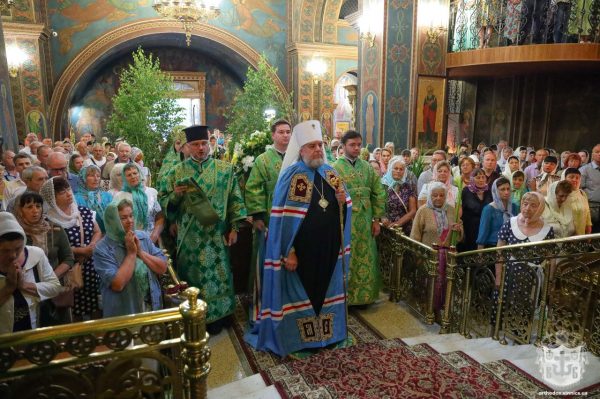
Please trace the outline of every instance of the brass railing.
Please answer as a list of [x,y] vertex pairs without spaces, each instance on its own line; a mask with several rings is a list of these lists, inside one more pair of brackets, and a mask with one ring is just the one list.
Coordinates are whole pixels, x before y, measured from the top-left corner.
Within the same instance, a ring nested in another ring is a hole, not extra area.
[[405,235],[398,229],[391,229],[382,226],[380,235],[378,237],[378,245],[381,271],[384,283],[390,294],[390,301],[395,302],[402,300],[423,317],[428,324],[433,324],[434,320],[433,302],[435,283],[435,279],[438,273],[438,264],[439,252]]
[[456,52],[487,47],[517,46],[532,44],[598,42],[600,38],[600,0],[580,0],[564,1],[536,0],[452,0],[450,6],[448,52]]
[[[459,253],[448,251],[446,261],[446,290],[444,310],[441,325],[441,333],[457,332],[467,337],[491,337],[506,344],[506,337],[518,343],[540,343],[545,339],[552,339],[555,333],[566,331],[574,340],[584,340],[594,353],[600,353],[600,234],[596,234]],[[415,241],[395,230],[383,228],[379,240],[380,262],[385,284],[390,293],[390,301],[402,300],[419,313],[429,324],[433,323],[434,282],[438,274],[438,251]],[[496,292],[494,269],[496,264],[501,265],[501,284]],[[556,267],[552,281],[549,273],[555,262]]]
[[206,379],[210,370],[210,351],[207,346],[209,337],[205,330],[207,305],[197,298],[200,291],[196,288],[190,288],[186,290],[187,299],[179,307],[130,316],[117,317],[14,333],[0,336],[0,398],[76,397],[85,398],[133,397],[182,397],[195,399],[206,398]]

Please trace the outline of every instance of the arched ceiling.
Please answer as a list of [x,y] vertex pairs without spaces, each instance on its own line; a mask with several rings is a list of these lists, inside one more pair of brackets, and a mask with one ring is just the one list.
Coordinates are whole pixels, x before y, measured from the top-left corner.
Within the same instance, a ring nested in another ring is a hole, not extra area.
[[94,81],[97,76],[106,66],[119,59],[135,51],[138,47],[142,47],[146,53],[151,52],[153,48],[181,48],[182,52],[193,51],[213,60],[222,66],[222,68],[228,70],[242,85],[246,78],[247,69],[250,63],[241,56],[224,45],[216,42],[205,37],[194,36],[191,41],[190,45],[188,48],[184,35],[175,33],[161,33],[136,38],[115,47],[106,53],[89,68],[86,71],[85,75],[81,77],[76,87],[73,99],[76,100],[84,93],[89,83]]

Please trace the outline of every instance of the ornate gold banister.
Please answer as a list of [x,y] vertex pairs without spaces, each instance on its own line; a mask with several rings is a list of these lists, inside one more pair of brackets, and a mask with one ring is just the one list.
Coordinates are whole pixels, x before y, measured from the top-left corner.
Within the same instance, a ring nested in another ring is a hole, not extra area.
[[165,396],[199,399],[206,398],[206,379],[210,369],[210,351],[207,346],[209,338],[205,326],[206,322],[207,304],[197,298],[199,293],[198,288],[190,288],[184,293],[187,299],[179,307],[129,316],[125,316],[39,329],[0,336],[0,397],[25,399],[38,397],[42,394],[51,397],[63,396],[74,397],[115,397],[126,392],[132,397]]
[[[556,318],[576,312],[578,319],[567,324],[586,337],[588,344],[595,353],[600,352],[600,279],[600,234],[593,234],[458,253],[447,251],[446,275],[447,279],[445,308],[442,319],[442,333],[458,332],[469,338],[473,332],[480,336],[490,336],[498,340],[503,335],[521,343],[538,343],[562,325]],[[401,299],[418,312],[427,323],[432,323],[433,288],[432,284],[437,276],[438,251],[406,236],[397,230],[381,228],[388,240],[387,245],[393,247],[393,260],[381,265],[382,269],[392,267],[387,273],[392,277],[386,285],[390,292],[390,301]],[[581,308],[573,309],[557,302],[556,290],[564,290],[563,297],[568,298],[568,289],[574,285],[579,286],[586,298]],[[502,264],[501,284],[498,297],[495,301],[489,294],[494,288],[494,275],[488,268],[496,264]],[[523,308],[518,302],[521,294],[539,292],[539,302],[528,299]],[[555,261],[559,264],[560,275],[550,282],[550,275]],[[543,270],[543,279],[534,278],[538,268]],[[509,278],[519,279],[506,288],[504,284]],[[524,316],[515,316],[518,309],[528,309]],[[531,266],[533,261],[542,261],[542,266]],[[500,315],[492,320],[493,309]],[[508,263],[519,267],[506,268]],[[423,292],[414,289],[420,284]],[[539,315],[536,321],[532,309]],[[380,250],[390,251],[380,245]],[[422,284],[427,279],[427,288]]]
[[96,334],[120,328],[129,328],[137,326],[141,324],[151,324],[171,322],[181,320],[181,314],[178,308],[172,308],[130,316],[122,316],[51,327],[39,328],[32,330],[0,335],[0,349],[8,347],[36,343],[45,341],[49,339],[60,340],[84,334]]

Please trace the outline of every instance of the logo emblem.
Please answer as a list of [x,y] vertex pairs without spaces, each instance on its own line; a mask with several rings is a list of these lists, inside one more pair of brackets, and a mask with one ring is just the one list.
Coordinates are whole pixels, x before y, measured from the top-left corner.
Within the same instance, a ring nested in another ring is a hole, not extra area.
[[543,346],[538,349],[538,358],[536,362],[539,366],[539,370],[543,380],[555,389],[565,389],[580,381],[585,370],[585,365],[590,363],[588,362],[585,343],[582,345],[572,347],[564,346],[568,341],[558,339],[555,344],[548,346]]

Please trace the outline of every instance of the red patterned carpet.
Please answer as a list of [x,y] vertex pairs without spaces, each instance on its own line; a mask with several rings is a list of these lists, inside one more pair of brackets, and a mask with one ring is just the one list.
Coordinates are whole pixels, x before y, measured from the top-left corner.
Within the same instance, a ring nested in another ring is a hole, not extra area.
[[[508,361],[502,360],[483,364],[479,364],[462,352],[439,354],[426,343],[409,347],[400,339],[385,339],[358,314],[351,312],[349,316],[349,329],[354,346],[336,349],[323,350],[313,355],[306,353],[299,357],[282,358],[273,354],[256,351],[243,340],[243,329],[247,321],[247,297],[239,297],[235,315],[234,332],[253,372],[260,372],[267,385],[275,385],[282,398],[321,399],[345,399],[428,398],[451,399],[480,398],[484,399],[515,398],[539,398],[539,392],[553,390],[522,371]],[[565,398],[572,397],[600,398],[600,384],[587,389],[587,395],[575,396],[559,396]],[[558,396],[543,396],[553,398]]]
[[[538,392],[552,390],[524,373],[507,361],[499,361],[483,364],[479,364],[460,351],[440,355],[432,348],[425,344],[408,347],[398,338],[374,343],[359,344],[355,346],[321,353],[306,359],[284,363],[269,369],[261,373],[268,385],[274,384],[283,398],[430,398],[530,398],[539,397]],[[600,389],[596,388],[588,393],[587,398],[600,394]]]

